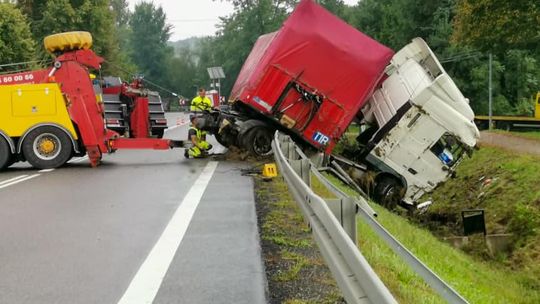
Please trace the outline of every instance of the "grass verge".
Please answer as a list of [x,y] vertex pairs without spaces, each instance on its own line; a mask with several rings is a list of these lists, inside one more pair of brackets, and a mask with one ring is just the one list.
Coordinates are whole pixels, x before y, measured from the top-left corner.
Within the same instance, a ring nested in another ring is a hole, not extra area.
[[267,182],[260,178],[255,178],[255,190],[262,247],[269,288],[269,299],[270,303],[302,304],[307,303],[344,303],[342,297],[311,236],[311,232],[308,226],[304,223],[301,212],[289,194],[286,183],[279,177]]
[[476,257],[489,261],[506,268],[520,273],[522,283],[540,290],[540,182],[540,157],[509,152],[501,149],[490,147],[482,147],[471,159],[467,159],[458,167],[457,178],[450,180],[438,187],[434,193],[429,196],[435,203],[422,218],[422,223],[428,227],[440,236],[460,235],[462,226],[460,212],[465,209],[484,209],[486,214],[486,225],[488,234],[503,233],[508,233],[512,235],[512,245],[507,252],[495,256],[487,254],[482,241],[464,248],[467,252]]
[[[393,213],[375,204],[371,205],[379,214],[378,221],[403,244],[444,280],[454,288],[471,303],[540,303],[540,293],[534,279],[527,273],[513,271],[498,264],[477,259],[441,241],[429,231],[421,228],[407,218]],[[365,224],[359,218],[358,223],[359,246],[361,251],[385,284],[391,291],[400,303],[444,303],[444,300],[440,297],[417,275]],[[353,190],[333,179],[334,183],[351,195],[357,195]]]
[[507,135],[525,138],[530,139],[540,140],[540,132],[538,131],[529,131],[517,132],[513,131],[511,132],[502,130],[494,129],[489,132],[492,132]]

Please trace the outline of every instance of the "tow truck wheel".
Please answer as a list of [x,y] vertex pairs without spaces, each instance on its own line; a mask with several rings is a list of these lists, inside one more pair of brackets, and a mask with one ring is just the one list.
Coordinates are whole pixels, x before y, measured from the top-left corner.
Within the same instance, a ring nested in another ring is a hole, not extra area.
[[42,169],[56,168],[65,164],[71,157],[73,148],[70,139],[66,133],[56,127],[50,126],[44,126],[31,131],[25,138],[22,147],[22,151],[26,160],[35,168]]
[[51,53],[74,50],[89,49],[92,47],[92,37],[89,32],[79,31],[71,32],[60,33],[48,36],[44,38],[44,45],[46,50]]
[[266,127],[262,126],[256,126],[247,132],[243,141],[243,147],[251,154],[255,156],[263,156],[268,155],[271,151],[272,136],[272,132]]
[[0,170],[7,168],[8,166],[12,164],[11,160],[13,156],[12,157],[9,145],[5,139],[1,135],[0,137]]
[[165,130],[163,128],[162,130],[156,131],[156,137],[161,139],[162,137],[163,139],[164,133]]
[[395,209],[398,204],[401,200],[403,195],[403,187],[399,181],[391,177],[386,176],[381,178],[376,184],[374,191],[374,197],[377,202],[388,209],[391,210]]

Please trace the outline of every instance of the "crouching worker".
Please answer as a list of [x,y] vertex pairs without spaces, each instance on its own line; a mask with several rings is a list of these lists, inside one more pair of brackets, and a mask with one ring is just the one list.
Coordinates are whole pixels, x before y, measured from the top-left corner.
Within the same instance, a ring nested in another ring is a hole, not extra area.
[[194,147],[185,150],[184,156],[187,158],[193,157],[194,158],[200,158],[205,157],[210,149],[212,149],[212,145],[206,141],[206,131],[199,129],[198,120],[201,118],[194,115],[190,116],[191,124],[190,128],[188,132],[188,140],[190,140]]

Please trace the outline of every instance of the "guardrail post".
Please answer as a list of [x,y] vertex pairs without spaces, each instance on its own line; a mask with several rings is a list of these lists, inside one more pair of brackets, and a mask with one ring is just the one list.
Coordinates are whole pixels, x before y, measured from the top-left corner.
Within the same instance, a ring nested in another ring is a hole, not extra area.
[[290,161],[299,159],[299,156],[296,150],[296,148],[294,142],[290,141],[290,138],[289,140],[286,144],[288,147],[288,154],[286,155]]
[[351,198],[345,197],[347,198],[333,199],[324,199],[333,214],[339,222],[344,230],[354,243],[357,244],[357,239],[356,218],[357,210],[355,201]]
[[289,162],[294,171],[300,176],[305,184],[309,187],[311,187],[311,164],[309,160],[310,159],[300,159],[298,160],[290,160]]
[[356,203],[354,199],[350,197],[342,198],[342,212],[343,214],[341,224],[344,229],[355,244],[357,244],[357,216],[358,208]]
[[280,136],[277,144],[281,147],[280,148],[285,156],[288,156],[289,154],[289,149],[290,147],[284,139],[284,138]]
[[320,152],[318,153],[316,153],[310,156],[310,159],[313,164],[316,168],[320,168],[323,164],[324,160],[324,153]]

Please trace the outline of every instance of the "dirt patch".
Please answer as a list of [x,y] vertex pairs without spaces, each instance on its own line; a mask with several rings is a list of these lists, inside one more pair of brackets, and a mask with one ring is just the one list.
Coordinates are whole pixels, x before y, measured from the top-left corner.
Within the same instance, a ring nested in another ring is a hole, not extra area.
[[255,178],[255,187],[257,214],[260,230],[262,251],[269,288],[269,303],[345,303],[337,286],[329,270],[325,264],[311,235],[310,229],[303,221],[300,210],[287,191],[287,186],[280,177],[267,181],[260,178]]
[[272,162],[273,156],[270,154],[263,156],[257,157],[250,154],[246,151],[241,149],[234,146],[230,146],[229,148],[224,148],[223,150],[213,154],[211,156],[214,160],[223,161],[247,161],[251,162],[264,161],[269,160],[267,161]]
[[532,139],[528,139],[510,134],[505,134],[483,131],[481,134],[480,140],[479,142],[480,146],[485,146],[498,147],[509,151],[528,154],[535,155],[540,155],[540,141]]

